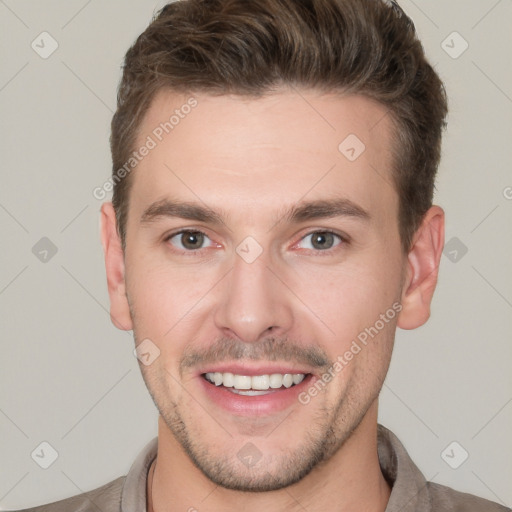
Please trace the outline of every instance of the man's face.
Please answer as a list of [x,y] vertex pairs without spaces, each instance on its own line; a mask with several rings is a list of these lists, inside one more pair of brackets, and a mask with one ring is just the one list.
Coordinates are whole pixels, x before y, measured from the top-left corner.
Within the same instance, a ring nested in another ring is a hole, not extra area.
[[[155,99],[142,124],[137,148],[151,136],[157,143],[134,169],[127,226],[125,265],[126,292],[137,345],[148,338],[161,353],[150,365],[141,365],[144,379],[165,423],[198,468],[218,485],[245,490],[271,490],[296,482],[319,463],[331,457],[370,410],[375,411],[376,400],[388,368],[397,320],[389,311],[401,298],[404,263],[398,229],[398,196],[391,184],[391,123],[384,107],[362,97],[284,91],[261,99],[243,99],[239,97],[196,95],[197,105],[159,142],[154,130],[186,102],[187,98],[163,91]],[[326,372],[333,378],[319,385]],[[165,200],[174,205],[157,209]]]

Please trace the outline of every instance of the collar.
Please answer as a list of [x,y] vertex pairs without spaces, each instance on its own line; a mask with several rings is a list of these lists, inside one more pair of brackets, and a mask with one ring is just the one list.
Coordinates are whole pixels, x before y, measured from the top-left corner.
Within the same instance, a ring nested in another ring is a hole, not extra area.
[[402,444],[394,434],[382,425],[378,425],[378,454],[381,471],[392,488],[390,497],[385,512],[431,512],[431,501],[426,479],[414,463]]
[[121,496],[121,512],[146,512],[146,496],[147,480],[150,466],[157,454],[158,442],[158,437],[155,437],[143,448],[132,465],[127,475],[123,485]]

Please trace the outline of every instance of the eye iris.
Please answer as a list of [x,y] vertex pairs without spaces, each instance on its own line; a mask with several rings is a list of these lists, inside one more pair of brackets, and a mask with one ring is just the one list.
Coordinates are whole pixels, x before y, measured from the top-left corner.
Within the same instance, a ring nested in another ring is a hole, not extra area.
[[190,249],[196,249],[202,245],[204,240],[204,235],[199,232],[186,232],[181,234],[181,238],[182,244],[185,248]]
[[320,232],[312,235],[312,245],[317,249],[324,249],[322,250],[328,249],[332,247],[334,242],[334,236],[332,233],[324,232]]

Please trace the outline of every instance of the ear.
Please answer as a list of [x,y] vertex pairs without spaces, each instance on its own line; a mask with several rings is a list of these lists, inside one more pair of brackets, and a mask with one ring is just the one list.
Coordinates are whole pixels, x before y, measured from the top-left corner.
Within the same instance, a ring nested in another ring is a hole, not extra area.
[[101,208],[101,240],[104,252],[108,291],[110,298],[110,314],[111,320],[116,327],[122,330],[131,330],[133,326],[131,318],[129,306],[126,294],[124,256],[120,238],[117,231],[117,223],[114,209],[111,202],[104,202]]
[[414,329],[424,324],[430,316],[430,305],[437,282],[438,270],[444,244],[444,211],[438,206],[432,206],[426,213],[419,228],[414,235],[412,247],[407,257],[407,266],[401,299],[402,309],[398,317],[397,326],[403,329]]

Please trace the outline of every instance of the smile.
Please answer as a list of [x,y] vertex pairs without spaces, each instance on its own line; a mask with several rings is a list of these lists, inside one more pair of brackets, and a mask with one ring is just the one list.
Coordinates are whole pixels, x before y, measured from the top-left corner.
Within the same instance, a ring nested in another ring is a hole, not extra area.
[[303,373],[293,374],[287,373],[283,374],[279,373],[256,375],[251,376],[234,374],[230,372],[209,372],[202,375],[206,380],[216,386],[222,386],[233,393],[248,396],[254,396],[263,395],[283,388],[287,389],[301,383],[307,375]]
[[273,362],[228,361],[197,369],[196,378],[200,389],[212,406],[219,407],[233,416],[260,417],[279,413],[290,408],[302,407],[298,396],[319,378],[312,373],[313,369],[305,365]]

